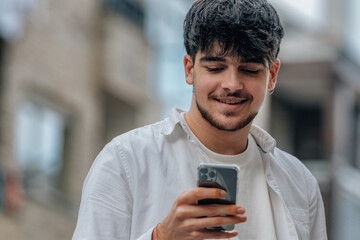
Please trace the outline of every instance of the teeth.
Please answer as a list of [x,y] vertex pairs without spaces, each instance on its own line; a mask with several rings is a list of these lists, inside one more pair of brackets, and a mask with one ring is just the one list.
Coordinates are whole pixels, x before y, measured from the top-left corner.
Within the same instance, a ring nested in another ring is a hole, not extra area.
[[240,100],[236,101],[232,100],[234,101],[229,100],[225,101],[227,100],[218,100],[219,102],[229,104],[239,104],[244,102],[245,101],[247,100]]

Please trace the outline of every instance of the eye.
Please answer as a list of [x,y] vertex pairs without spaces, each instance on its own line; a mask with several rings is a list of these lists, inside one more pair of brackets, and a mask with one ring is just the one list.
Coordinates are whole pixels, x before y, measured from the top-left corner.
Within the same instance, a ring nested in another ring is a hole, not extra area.
[[259,70],[245,69],[241,69],[242,72],[249,74],[257,74],[261,71]]
[[207,71],[217,73],[215,72],[219,72],[223,70],[225,68],[221,67],[206,67]]

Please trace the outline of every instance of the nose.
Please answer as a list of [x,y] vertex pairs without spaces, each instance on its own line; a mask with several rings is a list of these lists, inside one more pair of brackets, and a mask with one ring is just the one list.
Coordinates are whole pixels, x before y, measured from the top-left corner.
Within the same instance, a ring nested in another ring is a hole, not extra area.
[[243,82],[239,73],[237,70],[230,70],[229,68],[228,73],[223,80],[221,85],[224,90],[228,92],[235,92],[244,88]]

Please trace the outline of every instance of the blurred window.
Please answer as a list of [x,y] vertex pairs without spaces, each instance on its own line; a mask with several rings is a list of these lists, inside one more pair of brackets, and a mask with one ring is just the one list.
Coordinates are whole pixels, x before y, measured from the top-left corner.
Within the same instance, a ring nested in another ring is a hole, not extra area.
[[48,195],[56,189],[61,182],[60,176],[63,163],[63,154],[65,127],[65,121],[63,116],[59,113],[50,108],[38,105],[31,102],[25,102],[19,109],[17,114],[16,131],[16,138],[15,142],[17,159],[23,171],[24,184],[26,189],[29,194],[39,195],[43,194]]
[[301,160],[324,160],[325,156],[324,151],[324,144],[323,135],[324,131],[323,126],[323,112],[321,107],[317,104],[303,104],[289,99],[274,95],[272,100],[273,110],[276,117],[272,122],[272,133],[281,148],[297,157]]
[[136,108],[115,96],[110,93],[104,92],[104,107],[103,105],[104,113],[104,122],[105,122],[104,126],[105,142],[108,142],[115,137],[120,134],[130,130],[135,127],[136,119]]
[[346,17],[344,26],[345,30],[345,50],[347,54],[353,60],[359,65],[360,65],[360,27],[359,29],[360,21],[360,16],[359,12],[360,8],[360,1],[358,0],[348,0],[347,2]]
[[106,10],[118,13],[127,17],[134,22],[140,26],[143,26],[144,16],[144,10],[139,1],[135,0],[105,0],[104,2]]
[[324,158],[323,148],[322,133],[322,113],[320,107],[314,106],[308,106],[310,107],[295,108],[293,114],[294,118],[295,142],[294,140],[295,148],[295,155],[302,160],[323,160]]

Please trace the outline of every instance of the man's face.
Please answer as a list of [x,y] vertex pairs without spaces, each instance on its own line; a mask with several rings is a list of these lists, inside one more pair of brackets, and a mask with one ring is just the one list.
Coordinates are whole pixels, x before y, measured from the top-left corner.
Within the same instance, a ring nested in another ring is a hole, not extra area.
[[206,54],[201,52],[197,52],[194,64],[191,57],[187,55],[184,60],[186,75],[186,80],[188,84],[193,85],[194,94],[193,97],[193,104],[192,108],[196,108],[205,120],[218,129],[228,131],[235,131],[243,128],[253,121],[259,110],[265,98],[267,90],[275,87],[276,77],[280,64],[278,60],[269,68],[259,63],[243,63],[239,58],[231,56],[220,57],[213,53]]

